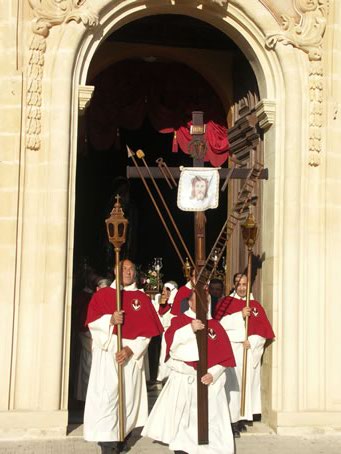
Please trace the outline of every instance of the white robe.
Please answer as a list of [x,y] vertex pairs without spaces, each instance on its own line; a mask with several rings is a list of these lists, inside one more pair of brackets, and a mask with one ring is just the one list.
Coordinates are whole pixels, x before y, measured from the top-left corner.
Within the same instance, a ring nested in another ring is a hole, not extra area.
[[[111,314],[106,314],[88,325],[93,339],[92,363],[85,406],[84,419],[84,438],[88,441],[119,441],[118,409],[118,385],[117,364],[115,357],[117,350],[117,336],[111,332],[113,328],[110,324]],[[122,345],[130,347],[134,354],[123,367],[124,375],[125,429],[125,435],[129,434],[135,427],[143,426],[147,420],[148,412],[148,404],[143,361],[143,357],[149,342],[149,338],[139,337],[133,340],[122,338]]]
[[[161,339],[161,346],[159,360],[158,370],[157,381],[162,381],[169,377],[170,369],[165,361],[166,349],[166,345],[164,333],[163,332]],[[176,315],[171,314],[171,310],[162,315],[159,314],[159,302],[161,298],[161,294],[158,294],[153,301],[154,306],[159,316],[161,322],[165,331],[170,326],[172,318]],[[178,289],[174,288],[171,292],[171,294],[167,302],[168,304],[172,305]]]
[[253,421],[253,414],[261,414],[260,369],[262,356],[266,339],[258,335],[252,335],[248,338],[251,346],[247,354],[247,369],[246,382],[245,405],[245,416],[240,413],[242,379],[243,357],[243,344],[245,337],[245,323],[241,311],[223,317],[220,322],[226,331],[229,337],[233,351],[236,363],[236,367],[226,369],[226,381],[225,388],[230,410],[231,420],[233,423],[244,419],[249,421]]
[[[147,422],[142,432],[142,436],[147,436],[158,441],[168,444],[170,450],[181,450],[191,454],[234,454],[234,445],[227,402],[224,387],[225,380],[224,367],[217,365],[209,369],[214,379],[213,383],[208,387],[209,411],[209,445],[197,445],[197,371],[192,367],[187,365],[183,361],[197,361],[199,357],[196,339],[190,324],[178,329],[175,333],[170,353],[169,366],[171,371],[168,379],[152,410]],[[185,313],[190,316],[191,310]]]

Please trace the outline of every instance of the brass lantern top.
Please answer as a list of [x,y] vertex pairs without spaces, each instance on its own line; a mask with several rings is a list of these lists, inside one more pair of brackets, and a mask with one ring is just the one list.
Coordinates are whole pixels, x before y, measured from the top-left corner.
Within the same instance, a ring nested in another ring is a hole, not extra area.
[[255,218],[251,211],[250,210],[248,216],[245,221],[241,226],[242,233],[243,239],[248,249],[252,249],[255,244],[257,238],[258,228]]
[[112,211],[111,212],[110,217],[105,220],[106,224],[108,237],[109,241],[113,244],[115,248],[121,248],[126,241],[126,233],[128,222],[128,220],[124,217],[124,213],[121,206],[120,201],[120,197],[117,193],[116,197],[116,202]]
[[184,264],[183,263],[183,267],[184,277],[188,280],[190,280],[191,276],[191,272],[192,268],[190,263],[187,257],[186,256],[186,260]]

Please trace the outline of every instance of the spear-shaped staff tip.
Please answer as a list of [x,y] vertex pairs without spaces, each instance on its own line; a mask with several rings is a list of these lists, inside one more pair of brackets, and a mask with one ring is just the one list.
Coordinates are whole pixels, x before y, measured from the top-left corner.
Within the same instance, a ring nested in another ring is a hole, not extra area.
[[127,147],[128,158],[130,158],[134,156],[135,154],[129,147],[127,144],[126,149]]

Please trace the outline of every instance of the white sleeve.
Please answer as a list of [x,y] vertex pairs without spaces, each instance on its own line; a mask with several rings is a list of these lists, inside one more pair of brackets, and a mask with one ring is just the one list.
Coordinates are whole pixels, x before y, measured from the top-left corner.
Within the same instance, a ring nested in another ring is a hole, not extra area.
[[226,368],[223,366],[218,364],[208,369],[208,373],[210,373],[213,377],[213,385],[222,374],[225,370]]
[[225,316],[219,321],[227,333],[229,338],[231,342],[243,342],[245,339],[245,323],[241,311]]
[[189,324],[181,328],[180,328],[175,332],[172,344],[170,350],[170,356],[174,359],[182,361],[199,361],[199,355],[196,337],[195,333],[193,332],[191,324]]
[[266,339],[258,335],[252,335],[248,337],[248,339],[250,343],[250,351],[251,349],[253,367],[256,368],[260,361],[262,356]]
[[172,314],[171,314],[170,310],[162,316],[161,319],[162,324],[165,330],[170,326],[172,318],[176,315]]
[[[93,322],[89,323],[89,327],[93,341],[93,345],[105,351],[112,350],[116,352],[117,346],[117,336],[113,332],[113,325],[110,324],[111,316],[110,314],[106,314]],[[135,339],[122,339],[122,347],[129,346],[133,353],[132,359],[138,363],[139,368],[141,368],[143,364],[143,357],[150,341],[150,338],[138,337]]]
[[88,327],[89,327],[93,341],[93,346],[96,346],[101,349],[107,351],[111,340],[113,335],[113,325],[110,324],[111,314],[106,314],[101,317],[93,322],[89,323]]
[[133,354],[132,359],[136,361],[138,363],[138,367],[141,369],[143,366],[144,353],[145,353],[150,341],[150,338],[142,337],[138,337],[135,339],[123,339],[122,343],[124,347],[127,346],[132,350]]

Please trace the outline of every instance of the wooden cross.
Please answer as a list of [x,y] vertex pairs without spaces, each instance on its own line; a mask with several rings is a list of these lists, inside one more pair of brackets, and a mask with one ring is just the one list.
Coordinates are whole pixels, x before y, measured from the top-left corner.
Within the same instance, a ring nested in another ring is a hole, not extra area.
[[[197,371],[198,433],[198,444],[209,444],[208,433],[208,387],[201,383],[201,377],[207,373],[207,308],[205,304],[207,297],[205,290],[202,285],[196,285],[196,291],[198,295],[196,307],[196,317],[205,323],[205,329],[197,332],[197,339],[199,354],[199,359]],[[203,112],[193,112],[193,118],[191,132],[193,139],[189,144],[189,148],[194,158],[193,163],[195,167],[203,167],[206,148],[204,136],[205,129],[203,118]],[[204,266],[206,258],[206,219],[205,212],[194,212],[195,257],[194,262],[198,272]],[[165,178],[165,173],[160,167],[139,167],[127,166],[127,178],[141,178],[141,175],[147,179],[151,177],[158,178]],[[220,178],[225,179],[224,190],[226,186],[227,179],[245,179],[249,176],[250,169],[244,168],[238,168],[228,169],[219,169]],[[167,167],[167,173],[170,175],[173,182],[180,177],[180,171],[178,167]],[[268,179],[268,173],[267,169],[263,169],[259,178],[264,179]]]
[[[208,386],[202,383],[201,379],[207,372],[207,327],[207,295],[203,286],[198,284],[196,287],[197,296],[196,301],[196,318],[200,320],[205,324],[205,328],[196,332],[199,355],[199,359],[197,369],[197,404],[198,426],[198,445],[209,444],[208,403]],[[204,137],[205,129],[203,117],[203,112],[193,112],[191,132],[193,138],[189,145],[189,149],[192,153],[194,159],[193,163],[195,167],[203,167],[207,146]],[[204,265],[206,260],[206,217],[204,211],[198,211],[194,213],[195,256],[195,263],[198,273]]]

